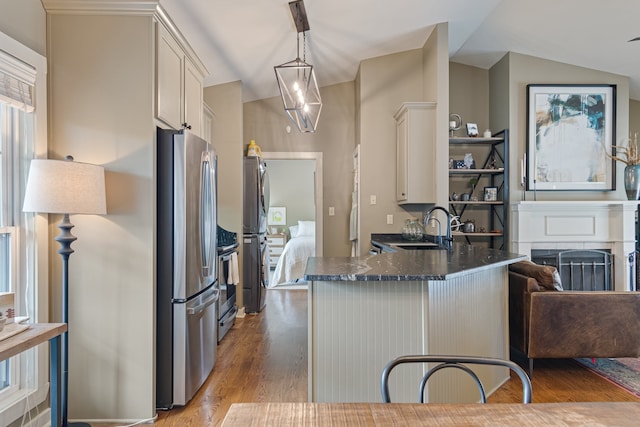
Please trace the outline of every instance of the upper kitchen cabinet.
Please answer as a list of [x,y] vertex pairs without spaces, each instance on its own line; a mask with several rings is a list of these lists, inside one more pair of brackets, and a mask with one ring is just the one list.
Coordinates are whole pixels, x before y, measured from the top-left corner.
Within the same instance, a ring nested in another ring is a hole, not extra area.
[[187,128],[199,136],[202,132],[203,74],[195,64],[197,60],[192,60],[187,53],[165,26],[159,23],[157,34],[157,78],[156,117],[174,129]]
[[[48,109],[48,154],[55,159],[70,154],[78,161],[106,166],[108,216],[92,219],[90,215],[76,225],[82,232],[83,249],[74,254],[72,276],[79,286],[73,289],[69,317],[74,319],[74,335],[68,346],[74,370],[69,373],[69,419],[101,419],[106,412],[114,419],[145,419],[155,416],[155,359],[156,265],[157,179],[157,127],[180,129],[182,121],[178,119],[170,124],[157,118],[157,102],[180,115],[194,113],[200,124],[203,110],[201,82],[207,71],[175,24],[157,1],[42,0],[47,19]],[[60,289],[59,275],[51,275],[51,289]],[[157,94],[159,81],[164,89],[173,81],[174,88]],[[195,93],[195,111],[190,99],[185,102],[185,94]],[[173,50],[174,59],[166,55],[170,45]],[[74,356],[84,363],[74,363]]]
[[398,204],[419,203],[436,203],[436,182],[434,165],[436,150],[435,124],[436,108],[436,102],[405,102],[394,115],[396,122],[396,196]]

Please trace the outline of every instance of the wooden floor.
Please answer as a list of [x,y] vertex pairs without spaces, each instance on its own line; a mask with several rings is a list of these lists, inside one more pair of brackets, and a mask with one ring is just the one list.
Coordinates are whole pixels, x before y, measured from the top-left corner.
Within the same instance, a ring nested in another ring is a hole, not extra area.
[[[261,313],[239,319],[218,347],[217,362],[213,373],[193,399],[184,407],[158,413],[158,419],[153,425],[164,427],[195,427],[219,425],[231,404],[237,402],[258,402],[263,401],[286,402],[307,402],[307,292],[303,290],[270,290],[267,294],[267,306]],[[640,399],[585,369],[571,360],[554,360],[537,360],[532,381],[534,403],[573,401],[579,402],[598,401],[640,401]],[[489,398],[490,403],[521,402],[522,390],[520,380],[515,376]],[[93,427],[110,427],[117,424],[94,424]]]

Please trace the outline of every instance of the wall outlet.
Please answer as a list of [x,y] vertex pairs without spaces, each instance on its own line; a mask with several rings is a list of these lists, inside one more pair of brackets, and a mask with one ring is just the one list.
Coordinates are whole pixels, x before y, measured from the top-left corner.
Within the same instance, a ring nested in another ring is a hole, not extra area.
[[376,195],[371,195],[370,198],[370,203],[371,205],[375,205],[377,202],[377,200]]
[[387,223],[388,225],[392,225],[394,222],[393,214],[387,214]]
[[329,208],[328,215],[330,216],[334,216],[335,214],[335,207],[331,206]]

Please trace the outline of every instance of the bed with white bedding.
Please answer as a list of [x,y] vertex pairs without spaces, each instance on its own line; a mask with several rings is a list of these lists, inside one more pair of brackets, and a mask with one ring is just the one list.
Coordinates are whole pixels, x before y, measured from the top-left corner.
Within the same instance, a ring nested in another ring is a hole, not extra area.
[[272,277],[268,287],[274,287],[286,284],[295,284],[298,280],[303,279],[307,261],[309,257],[315,256],[315,221],[299,221],[298,226],[293,226],[289,227],[291,237],[287,242],[279,258]]

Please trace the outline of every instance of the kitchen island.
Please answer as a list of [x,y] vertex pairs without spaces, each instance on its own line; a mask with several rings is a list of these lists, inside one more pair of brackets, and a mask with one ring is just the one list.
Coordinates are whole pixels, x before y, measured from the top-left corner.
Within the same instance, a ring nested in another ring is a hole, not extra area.
[[[309,372],[309,400],[315,402],[381,402],[380,376],[385,363],[399,355],[425,354],[473,355],[509,359],[508,328],[508,265],[527,257],[498,250],[454,243],[452,249],[406,250],[359,257],[318,257],[309,259],[304,278],[309,281]],[[464,373],[449,369],[436,374],[429,382],[425,395],[428,402],[474,402],[480,399],[474,382]],[[400,366],[391,374],[390,390],[393,402],[417,402],[422,369],[415,366]],[[477,369],[489,395],[509,378],[507,368],[483,366]]]

